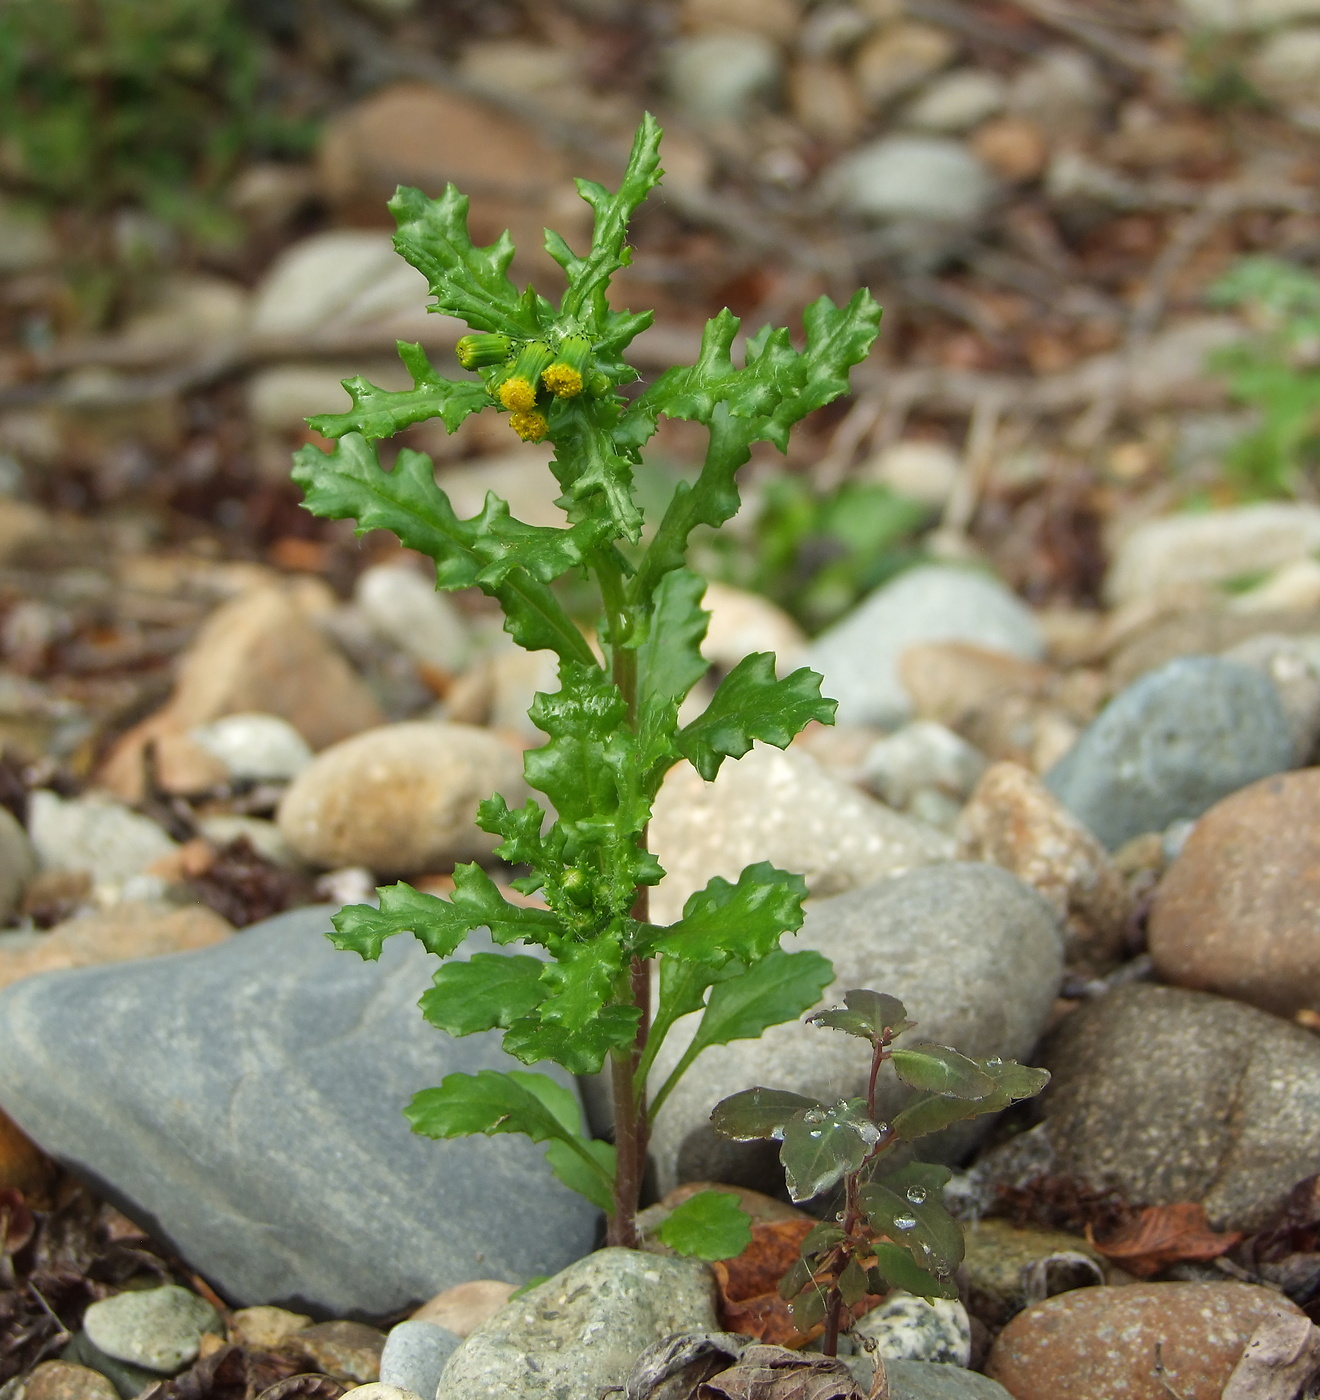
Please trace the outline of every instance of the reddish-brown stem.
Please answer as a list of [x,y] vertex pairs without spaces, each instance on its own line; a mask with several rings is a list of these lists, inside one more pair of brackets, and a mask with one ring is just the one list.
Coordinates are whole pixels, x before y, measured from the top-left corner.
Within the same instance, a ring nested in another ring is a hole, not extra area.
[[882,1040],[875,1043],[867,1090],[867,1111],[869,1119],[874,1123],[876,1118],[876,1106],[875,1102],[877,1079],[881,1067],[887,1055],[886,1043]]

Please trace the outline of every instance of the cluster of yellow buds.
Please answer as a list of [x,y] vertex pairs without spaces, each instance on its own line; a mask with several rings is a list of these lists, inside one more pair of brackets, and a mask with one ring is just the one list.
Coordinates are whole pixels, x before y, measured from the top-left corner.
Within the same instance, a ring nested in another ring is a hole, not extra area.
[[474,334],[462,337],[456,347],[456,355],[463,367],[472,370],[504,364],[508,370],[491,383],[491,390],[501,406],[511,412],[510,425],[523,441],[540,441],[548,435],[548,423],[543,408],[549,397],[565,399],[579,396],[588,384],[592,347],[588,338],[575,335],[562,337],[554,348],[545,340],[518,342],[505,335]]

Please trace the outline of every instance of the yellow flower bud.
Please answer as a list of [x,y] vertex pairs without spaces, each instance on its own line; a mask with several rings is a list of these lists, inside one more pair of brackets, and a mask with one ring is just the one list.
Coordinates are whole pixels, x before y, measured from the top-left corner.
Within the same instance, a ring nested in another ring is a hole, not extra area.
[[554,362],[541,374],[541,383],[556,397],[565,398],[576,397],[582,393],[584,385],[584,374],[591,357],[591,344],[584,336],[568,336],[561,341]]
[[510,418],[510,425],[520,438],[525,441],[540,442],[548,435],[548,423],[544,415],[538,410],[514,412]]
[[508,373],[495,391],[500,405],[514,413],[528,413],[535,407],[541,374],[554,358],[549,346],[543,341],[533,341],[523,346],[514,360]]
[[498,334],[471,334],[461,337],[455,348],[456,357],[465,369],[472,370],[502,363],[508,359],[514,344],[509,336]]

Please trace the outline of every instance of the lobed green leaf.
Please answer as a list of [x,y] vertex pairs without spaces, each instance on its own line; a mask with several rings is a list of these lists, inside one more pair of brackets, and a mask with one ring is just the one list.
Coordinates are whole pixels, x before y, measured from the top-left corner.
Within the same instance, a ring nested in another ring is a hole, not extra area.
[[740,1205],[738,1196],[728,1191],[710,1190],[694,1194],[675,1208],[662,1223],[657,1231],[660,1241],[681,1255],[714,1261],[737,1257],[752,1243],[751,1221]]
[[447,961],[434,975],[432,988],[423,994],[419,1004],[427,1022],[456,1037],[496,1028],[508,1029],[514,1022],[534,1011],[549,993],[541,979],[545,964],[539,959],[525,955],[477,954],[466,961]]
[[786,952],[776,949],[739,976],[714,984],[692,1044],[699,1050],[740,1039],[757,1039],[768,1027],[796,1019],[819,999],[822,991],[833,979],[833,968],[828,959],[813,951]]
[[801,928],[807,890],[804,877],[779,870],[766,861],[744,868],[735,885],[716,875],[704,888],[687,898],[680,921],[659,930],[647,947],[648,954],[660,953],[668,957],[718,966],[734,958],[751,965],[778,948],[781,935]]

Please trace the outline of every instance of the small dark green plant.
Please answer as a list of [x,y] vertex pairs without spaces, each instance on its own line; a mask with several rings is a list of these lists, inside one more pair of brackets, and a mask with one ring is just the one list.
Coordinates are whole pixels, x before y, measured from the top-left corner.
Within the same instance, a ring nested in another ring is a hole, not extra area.
[[254,150],[288,154],[308,148],[312,131],[304,124],[283,119],[263,100],[261,47],[232,0],[5,0],[0,6],[0,170],[9,182],[52,200],[101,211],[123,203],[139,204],[174,225],[205,233],[226,219],[217,192],[239,158]]
[[[394,197],[398,251],[428,277],[436,310],[460,317],[473,329],[457,348],[470,379],[442,379],[419,346],[399,345],[415,388],[388,393],[359,378],[346,381],[353,409],[310,421],[335,447],[301,449],[293,472],[313,513],[392,530],[406,546],[434,558],[439,588],[479,588],[499,601],[516,643],[558,654],[560,690],[537,696],[530,715],[549,740],[525,756],[525,778],[553,807],[553,820],[535,799],[514,810],[499,795],[480,804],[478,826],[500,838],[495,854],[527,870],[514,887],[543,897],[545,908],[511,904],[479,864],[458,866],[451,899],[422,894],[402,882],[380,890],[380,907],[352,906],[335,917],[335,944],[375,959],[385,938],[408,930],[436,955],[449,960],[472,932],[486,927],[497,944],[534,944],[540,955],[480,953],[443,962],[421,1004],[428,1021],[455,1036],[501,1027],[506,1050],[527,1065],[550,1059],[576,1075],[611,1067],[616,1143],[589,1140],[572,1094],[537,1072],[454,1074],[416,1097],[407,1111],[416,1131],[435,1137],[516,1132],[546,1143],[554,1172],[609,1213],[609,1241],[632,1246],[650,1122],[690,1063],[707,1047],[759,1034],[808,1010],[832,978],[830,963],[816,952],[780,950],[781,934],[801,926],[804,880],[762,862],[691,896],[678,923],[660,928],[648,919],[648,891],[664,874],[646,839],[652,804],[667,769],[685,757],[708,779],[760,740],[782,747],[809,721],[832,722],[835,703],[820,696],[820,676],[804,668],[779,681],[771,654],[749,655],[725,677],[702,715],[680,726],[679,706],[708,667],[700,652],[708,617],[699,606],[705,582],[684,566],[693,529],[720,526],[740,508],[736,474],[760,439],[784,448],[792,424],[847,391],[849,369],[866,355],[878,331],[879,309],[863,289],[842,309],[823,297],[807,309],[805,348],[795,349],[786,331],[767,328],[750,338],[741,368],[730,357],[739,322],[726,310],[708,323],[697,364],[668,370],[631,402],[617,390],[637,378],[622,352],[652,317],[610,308],[608,282],[631,257],[625,241],[630,215],[660,178],[658,126],[644,118],[618,192],[581,180],[577,189],[596,214],[591,248],[581,258],[553,231],[545,246],[567,275],[560,305],[510,282],[511,240],[475,248],[466,232],[467,201],[452,185],[435,201],[407,188]],[[506,410],[519,437],[552,442],[566,528],[520,523],[493,493],[476,518],[457,519],[427,456],[404,448],[390,472],[382,470],[373,441],[435,416],[451,430],[481,409]],[[703,423],[710,442],[699,477],[677,486],[646,548],[632,474],[661,414]],[[748,1235],[732,1197],[693,1201],[668,1221],[668,1236],[696,1252],[735,1253]],[[550,586],[568,573],[593,581],[600,603],[597,652]],[[680,1017],[702,1013],[688,1051],[648,1104],[648,1075],[664,1037]],[[652,968],[658,963],[658,999],[652,1008]]]
[[1247,340],[1215,354],[1211,366],[1225,374],[1233,397],[1259,414],[1259,425],[1232,448],[1226,465],[1247,493],[1258,496],[1293,495],[1320,462],[1320,276],[1294,264],[1269,257],[1243,259],[1210,290],[1213,304],[1246,310],[1254,331]]
[[[893,1286],[928,1298],[957,1296],[950,1278],[965,1253],[961,1226],[943,1204],[942,1189],[952,1174],[947,1167],[912,1160],[910,1143],[962,1120],[1001,1110],[1042,1090],[1049,1072],[995,1057],[976,1062],[945,1046],[927,1043],[895,1048],[893,1039],[915,1026],[898,999],[869,990],[847,991],[844,1006],[809,1016],[810,1024],[840,1030],[867,1041],[873,1049],[866,1096],[828,1105],[795,1093],[758,1087],[725,1098],[711,1114],[716,1130],[735,1141],[777,1139],[790,1193],[795,1201],[807,1201],[843,1183],[843,1208],[833,1220],[816,1225],[803,1241],[799,1258],[780,1282],[779,1292],[790,1304],[796,1327],[805,1332],[825,1319],[824,1352],[834,1356],[845,1312],[869,1294],[881,1294]],[[880,1120],[877,1113],[877,1079],[888,1061],[902,1083],[918,1092],[890,1122]]]

